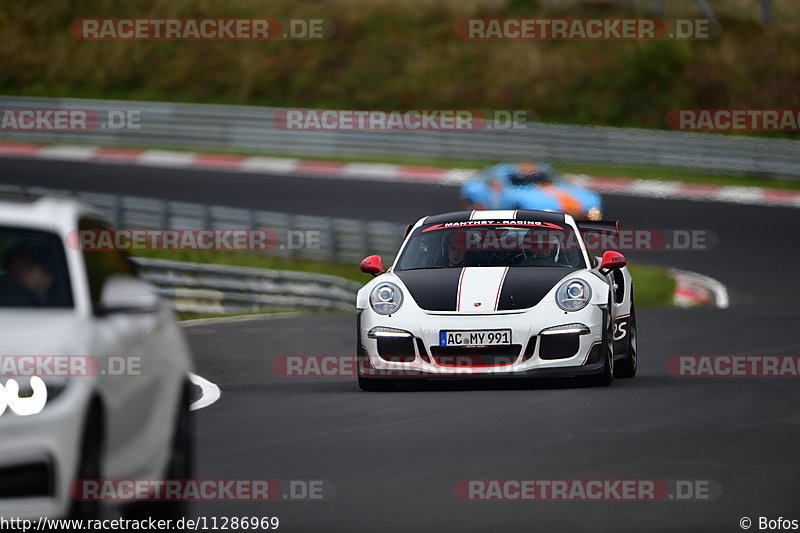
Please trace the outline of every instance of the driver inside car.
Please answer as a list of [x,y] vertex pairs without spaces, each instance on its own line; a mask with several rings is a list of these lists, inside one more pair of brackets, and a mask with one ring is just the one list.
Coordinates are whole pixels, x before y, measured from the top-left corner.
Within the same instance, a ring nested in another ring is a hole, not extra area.
[[562,266],[560,261],[562,253],[560,240],[557,235],[551,235],[531,229],[528,232],[523,241],[525,244],[526,258],[523,264],[527,266]]
[[0,299],[4,305],[29,306],[40,306],[48,304],[50,292],[54,284],[55,278],[46,250],[28,245],[20,245],[11,249],[4,258],[3,265],[5,274],[0,281]]
[[452,268],[464,266],[466,255],[466,231],[461,230],[451,233],[449,237],[445,239],[446,245],[445,255],[447,259],[447,266]]

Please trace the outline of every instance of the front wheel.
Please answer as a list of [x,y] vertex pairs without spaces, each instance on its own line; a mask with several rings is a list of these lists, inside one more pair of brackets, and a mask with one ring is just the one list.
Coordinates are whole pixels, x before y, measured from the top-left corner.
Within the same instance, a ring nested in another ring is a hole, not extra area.
[[[188,480],[193,478],[193,416],[190,409],[191,397],[190,389],[191,385],[187,384],[181,396],[171,442],[170,457],[165,473],[165,478],[171,480]],[[125,518],[134,519],[144,519],[150,517],[176,520],[186,515],[188,510],[188,502],[183,500],[174,500],[172,501],[147,501],[129,504],[124,511]]]
[[[80,451],[78,461],[77,480],[93,480],[101,478],[102,427],[102,416],[100,410],[95,403],[90,409],[85,422],[82,434]],[[82,500],[75,498],[70,506],[68,518],[83,520],[94,519],[99,516],[100,506],[97,500]]]

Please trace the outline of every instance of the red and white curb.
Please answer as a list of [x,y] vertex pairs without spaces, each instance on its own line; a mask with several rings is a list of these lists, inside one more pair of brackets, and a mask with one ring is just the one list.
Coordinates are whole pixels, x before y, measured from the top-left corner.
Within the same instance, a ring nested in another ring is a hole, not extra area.
[[676,288],[673,297],[673,305],[680,307],[709,306],[714,306],[720,309],[725,309],[729,307],[729,299],[727,289],[722,283],[715,279],[698,273],[676,269],[670,269],[669,273],[676,282]]
[[567,178],[574,184],[586,187],[601,193],[655,198],[706,201],[750,205],[775,206],[800,207],[800,191],[793,190],[743,186],[727,186],[669,181],[622,178],[600,178],[583,175],[574,175]]
[[[244,156],[160,150],[145,150],[64,145],[43,145],[0,141],[0,157],[15,157],[147,166],[164,168],[233,171],[260,174],[281,174],[304,177],[436,184],[441,185],[458,185],[476,175],[477,170],[374,163],[356,163],[255,156]],[[573,183],[607,194],[670,199],[682,199],[751,205],[800,207],[800,191],[754,187],[708,185],[666,181],[623,178],[600,178],[583,175],[571,175],[566,178]]]

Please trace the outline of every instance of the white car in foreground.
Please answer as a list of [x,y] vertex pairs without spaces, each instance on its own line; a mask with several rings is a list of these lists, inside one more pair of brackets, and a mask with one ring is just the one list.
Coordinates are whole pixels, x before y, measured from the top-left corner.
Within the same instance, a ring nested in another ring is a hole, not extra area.
[[[172,311],[162,302],[152,286],[136,278],[132,262],[120,251],[83,251],[69,245],[68,238],[75,230],[97,230],[107,227],[101,212],[75,201],[29,197],[0,197],[0,440],[0,517],[11,518],[66,517],[89,518],[97,515],[100,503],[72,498],[75,479],[135,479],[186,478],[191,477],[190,354]],[[179,506],[157,506],[158,511],[176,511]]]
[[458,212],[422,218],[410,229],[393,265],[385,273],[379,256],[370,256],[361,263],[361,270],[377,276],[360,290],[357,297],[358,381],[363,390],[391,390],[401,381],[413,379],[487,379],[541,377],[579,377],[606,386],[616,377],[634,377],[637,365],[636,323],[633,302],[633,282],[622,254],[607,250],[601,260],[588,253],[582,234],[592,231],[618,233],[617,222],[591,221],[575,222],[570,215],[528,210]]

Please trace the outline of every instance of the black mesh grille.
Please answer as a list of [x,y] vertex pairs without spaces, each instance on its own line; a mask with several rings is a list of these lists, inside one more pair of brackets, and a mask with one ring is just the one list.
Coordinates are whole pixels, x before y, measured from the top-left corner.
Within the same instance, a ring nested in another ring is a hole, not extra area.
[[416,358],[414,349],[413,338],[409,337],[378,337],[377,342],[378,352],[381,358],[388,361],[397,362],[413,362]]
[[434,359],[438,364],[446,366],[491,366],[508,365],[516,361],[522,348],[519,344],[484,347],[450,347],[430,346],[431,353]]
[[0,469],[0,499],[10,498],[39,497],[52,496],[54,492],[54,485],[50,465],[45,462],[37,462],[7,467]]
[[577,352],[579,348],[579,334],[562,334],[542,335],[540,343],[539,358],[548,360],[568,358],[574,356]]

